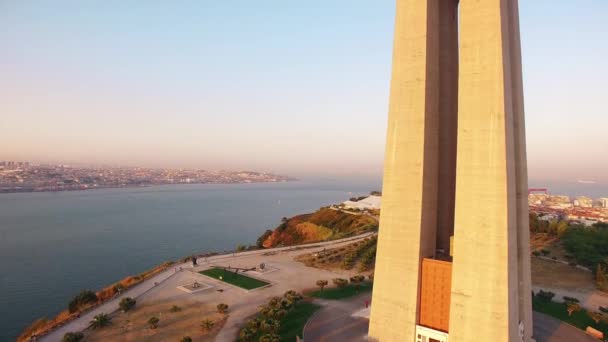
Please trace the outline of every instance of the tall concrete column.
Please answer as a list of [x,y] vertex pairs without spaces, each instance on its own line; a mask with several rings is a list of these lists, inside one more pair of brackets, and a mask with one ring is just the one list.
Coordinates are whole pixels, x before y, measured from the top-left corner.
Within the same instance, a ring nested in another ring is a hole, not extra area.
[[[457,21],[455,0],[402,0],[397,3],[396,23],[384,177],[383,182],[383,198],[370,327],[370,336],[383,341],[402,341],[404,336],[414,339],[419,309],[420,270],[422,258],[435,256],[439,241],[448,246],[453,224],[457,100]],[[442,187],[448,190],[442,194]]]
[[524,340],[529,341],[532,332],[530,297],[529,247],[527,219],[527,201],[523,193],[527,190],[521,71],[521,64],[516,0],[460,0],[460,45],[459,105],[454,248],[449,335],[451,342],[467,342],[490,336],[493,341],[521,341],[520,326],[524,326]]

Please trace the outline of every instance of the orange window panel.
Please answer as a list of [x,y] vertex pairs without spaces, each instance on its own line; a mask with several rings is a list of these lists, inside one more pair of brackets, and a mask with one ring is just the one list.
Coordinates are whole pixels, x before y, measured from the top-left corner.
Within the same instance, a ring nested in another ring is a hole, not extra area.
[[419,324],[440,331],[448,332],[450,307],[452,263],[433,259],[423,259],[422,263],[419,320]]

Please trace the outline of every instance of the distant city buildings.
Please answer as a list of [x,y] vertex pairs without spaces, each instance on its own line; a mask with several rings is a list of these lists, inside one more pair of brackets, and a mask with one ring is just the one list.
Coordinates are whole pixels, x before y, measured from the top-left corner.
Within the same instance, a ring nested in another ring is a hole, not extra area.
[[530,211],[537,214],[540,220],[550,221],[561,219],[589,226],[598,222],[608,222],[608,198],[600,198],[596,200],[585,196],[579,196],[572,200],[568,196],[558,195],[551,195],[544,193],[540,194],[536,193],[530,193],[528,197],[528,202],[530,207]]
[[28,162],[0,161],[0,192],[28,192],[82,190],[100,188],[110,188],[144,186],[170,184],[201,184],[212,183],[216,184],[245,183],[279,182],[292,180],[288,177],[263,172],[245,171],[221,171],[170,169],[130,168],[94,167],[89,168],[83,167],[73,167],[66,165],[35,165]]

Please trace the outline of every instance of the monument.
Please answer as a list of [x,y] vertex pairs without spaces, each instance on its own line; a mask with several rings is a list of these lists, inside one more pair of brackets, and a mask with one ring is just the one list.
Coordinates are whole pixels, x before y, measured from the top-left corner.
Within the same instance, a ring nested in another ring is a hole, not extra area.
[[518,4],[515,0],[397,0],[396,22],[381,216],[369,332],[369,337],[378,341],[455,342],[488,341],[532,341],[532,321],[527,194],[527,175]]

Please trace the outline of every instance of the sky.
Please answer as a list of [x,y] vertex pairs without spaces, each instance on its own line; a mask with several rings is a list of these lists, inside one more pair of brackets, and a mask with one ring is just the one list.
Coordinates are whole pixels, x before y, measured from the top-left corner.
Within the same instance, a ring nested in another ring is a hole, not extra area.
[[[251,169],[279,172],[297,176],[305,174],[344,174],[381,175],[386,130],[395,4],[393,0],[319,0],[297,1],[262,0],[198,1],[0,1],[0,160],[24,160],[59,163],[218,169]],[[605,102],[608,73],[608,0],[522,0],[520,6],[530,179],[563,180],[582,179],[608,183],[608,117]]]

